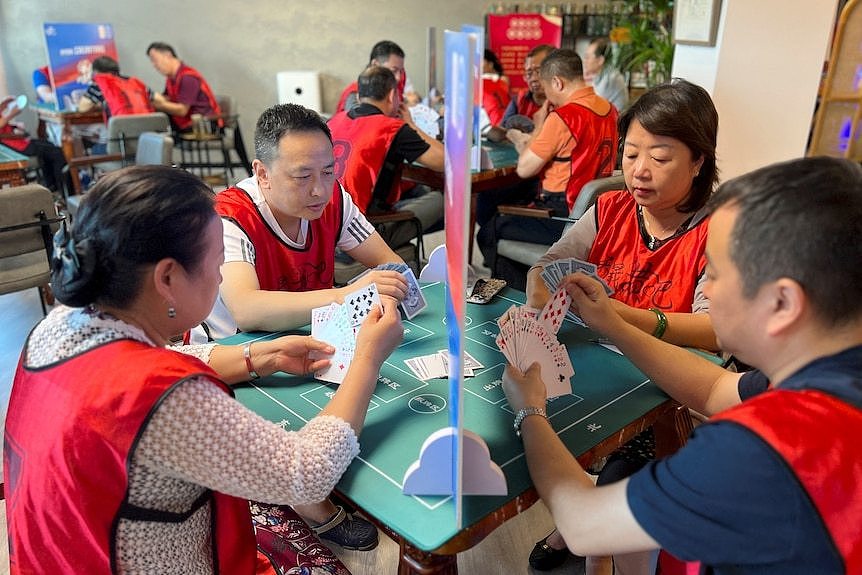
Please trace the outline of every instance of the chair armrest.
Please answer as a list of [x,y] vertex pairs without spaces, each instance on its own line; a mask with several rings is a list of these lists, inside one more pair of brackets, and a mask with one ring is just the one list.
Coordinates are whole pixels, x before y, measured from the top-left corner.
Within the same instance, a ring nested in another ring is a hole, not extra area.
[[84,167],[106,162],[122,161],[125,157],[121,154],[106,154],[100,155],[83,156],[71,158],[66,162],[69,167]]
[[498,214],[547,219],[552,217],[553,210],[549,208],[540,208],[524,206],[510,205],[500,205],[498,208]]
[[404,210],[402,211],[380,212],[366,215],[366,219],[372,224],[379,224],[393,222],[413,220],[416,216],[411,210]]

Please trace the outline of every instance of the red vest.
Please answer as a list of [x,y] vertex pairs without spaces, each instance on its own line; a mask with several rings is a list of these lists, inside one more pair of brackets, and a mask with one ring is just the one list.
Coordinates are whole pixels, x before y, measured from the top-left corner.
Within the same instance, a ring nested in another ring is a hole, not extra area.
[[749,429],[774,449],[786,462],[813,503],[844,562],[846,573],[862,573],[862,538],[859,534],[859,519],[862,515],[862,485],[859,481],[862,458],[862,411],[824,392],[813,390],[796,391],[776,389],[763,394],[713,417],[713,421],[733,421]]
[[[336,108],[336,112],[346,111],[345,107],[348,96],[353,93],[358,95],[358,81],[353,81],[343,90]],[[406,69],[402,71],[401,78],[398,82],[398,93],[403,97],[407,76]]]
[[529,89],[523,89],[516,95],[516,102],[517,114],[523,115],[533,119],[534,114],[542,107],[536,103],[531,96]]
[[31,140],[25,135],[15,133],[15,126],[8,124],[0,128],[0,134],[14,134],[14,137],[9,137],[0,139],[0,144],[7,146],[12,149],[22,153],[28,146]]
[[93,74],[93,80],[99,87],[104,97],[107,109],[112,116],[153,113],[155,110],[150,100],[147,88],[139,79],[132,77],[121,77],[116,75],[104,73]]
[[[178,514],[137,509],[128,503],[128,463],[156,405],[180,383],[194,376],[205,376],[226,393],[233,394],[205,364],[187,355],[129,340],[118,340],[41,369],[25,369],[23,354],[15,377],[6,422],[4,454],[4,474],[11,573],[79,573],[96,574],[116,572],[116,531],[120,520],[176,521]],[[248,501],[202,490],[201,504],[213,504],[213,560],[217,574],[254,573],[256,549]]]
[[246,192],[235,187],[224,190],[216,195],[216,210],[220,215],[233,221],[247,234],[255,249],[255,269],[261,290],[298,292],[332,288],[334,279],[334,257],[336,245],[341,232],[343,206],[340,186],[335,182],[333,196],[320,218],[309,222],[305,248],[297,249],[285,244],[267,224]]
[[[183,63],[178,70],[175,77],[166,79],[166,94],[171,101],[176,102],[180,89],[180,83],[182,78],[187,75],[196,78],[200,83],[200,89],[204,94],[208,101],[209,110],[193,110],[191,105],[187,114],[183,117],[175,116],[171,117],[178,130],[184,130],[191,127],[191,114],[198,113],[220,115],[221,111],[216,99],[207,82],[199,72]],[[223,127],[223,120],[219,119],[218,123],[219,127]]]
[[[332,135],[336,178],[341,181],[363,215],[370,206],[376,184],[392,142],[400,129],[404,124],[402,120],[379,114],[359,117],[355,119],[350,118],[347,112],[342,111],[331,118],[328,122]],[[386,201],[390,206],[400,198],[399,176],[393,179],[393,189],[388,191]]]
[[596,204],[598,223],[598,231],[587,259],[596,265],[598,274],[615,290],[614,298],[636,308],[646,309],[655,307],[664,311],[690,313],[697,283],[706,265],[705,254],[708,218],[704,218],[693,227],[653,251],[648,249],[640,234],[635,201],[626,190],[600,194]]
[[487,77],[483,75],[482,82],[482,96],[483,98],[482,105],[489,117],[490,125],[495,126],[500,125],[506,109],[511,99],[509,95],[508,84],[498,77],[492,76]]
[[553,161],[571,161],[571,170],[566,189],[567,204],[571,209],[584,184],[594,179],[611,175],[616,162],[617,142],[617,113],[613,105],[607,102],[607,110],[603,113],[575,102],[571,102],[555,110],[567,126],[576,142],[571,158],[554,158]]

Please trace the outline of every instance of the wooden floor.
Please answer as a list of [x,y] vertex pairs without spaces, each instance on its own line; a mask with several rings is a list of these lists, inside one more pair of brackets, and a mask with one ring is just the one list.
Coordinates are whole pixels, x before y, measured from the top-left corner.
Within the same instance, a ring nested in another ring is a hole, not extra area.
[[[458,556],[459,572],[466,575],[485,575],[533,573],[526,562],[535,541],[545,536],[553,528],[550,516],[542,504],[538,503],[498,529],[476,547]],[[4,329],[0,330],[0,415],[4,420],[12,380],[20,351],[27,335],[32,328],[42,317],[37,291],[33,289],[14,294],[0,295],[0,324]],[[380,545],[375,550],[368,552],[353,552],[336,549],[337,554],[354,574],[390,575],[397,572],[398,546],[386,536],[381,535]],[[582,565],[571,559],[563,566],[549,573],[556,574],[583,574]],[[0,575],[8,575],[8,547],[0,543]],[[6,541],[5,506],[0,508],[0,541]],[[442,233],[430,235],[425,249],[429,251],[442,240]],[[487,271],[475,265],[478,249],[474,253],[474,266],[481,275],[487,275]]]

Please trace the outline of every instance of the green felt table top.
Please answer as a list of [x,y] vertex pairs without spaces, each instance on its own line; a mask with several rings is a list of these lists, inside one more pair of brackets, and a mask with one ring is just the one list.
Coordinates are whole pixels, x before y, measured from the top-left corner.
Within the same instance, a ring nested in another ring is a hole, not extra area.
[[[447,347],[443,284],[432,284],[422,287],[429,306],[411,321],[404,321],[405,333],[403,342],[382,367],[360,439],[361,452],[341,480],[337,488],[373,516],[421,550],[434,550],[458,534],[452,497],[419,497],[402,494],[404,472],[418,458],[423,441],[433,432],[448,425],[449,380],[440,379],[423,382],[415,377],[403,360],[436,352]],[[624,357],[593,342],[594,333],[567,320],[560,329],[559,340],[566,345],[576,372],[572,379],[573,393],[548,402],[550,420],[559,437],[575,455],[580,455],[669,399]],[[489,448],[492,460],[503,469],[508,485],[508,496],[465,496],[463,504],[464,528],[495,511],[531,487],[521,442],[512,431],[513,416],[500,385],[505,359],[494,343],[499,330],[495,320],[512,304],[523,304],[524,294],[507,288],[486,305],[468,304],[465,349],[485,366],[464,381],[463,404],[464,427],[482,436]],[[264,417],[289,429],[298,430],[326,404],[337,386],[305,377],[278,374],[236,387],[237,399]],[[224,343],[237,343],[281,334],[242,333],[227,339]]]

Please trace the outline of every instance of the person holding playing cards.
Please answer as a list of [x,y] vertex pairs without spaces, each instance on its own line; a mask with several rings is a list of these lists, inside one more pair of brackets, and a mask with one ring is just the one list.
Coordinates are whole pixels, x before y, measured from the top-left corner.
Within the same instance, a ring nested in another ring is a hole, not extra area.
[[[15,376],[5,425],[4,478],[12,572],[67,573],[145,572],[202,574],[254,572],[257,549],[248,499],[285,504],[311,504],[325,499],[359,450],[357,440],[382,362],[401,341],[403,330],[394,300],[382,297],[383,309],[372,310],[358,333],[355,356],[349,372],[327,406],[301,429],[291,431],[267,421],[234,400],[229,385],[279,371],[302,374],[328,366],[332,347],[308,337],[292,336],[234,346],[165,347],[171,339],[197,323],[208,313],[217,295],[223,258],[222,221],[214,211],[212,191],[198,178],[182,170],[160,166],[136,166],[106,174],[84,198],[72,231],[62,228],[56,236],[51,281],[59,305],[30,333]],[[316,542],[314,561],[304,560],[304,567],[319,566],[326,550]]]
[[[755,369],[743,374],[730,372],[690,352],[650,336],[622,316],[599,282],[580,272],[563,281],[585,323],[613,341],[635,365],[673,398],[709,416],[679,451],[612,485],[596,486],[563,445],[546,418],[534,414],[524,417],[520,427],[530,474],[539,493],[572,551],[587,555],[665,549],[679,558],[702,561],[701,572],[721,574],[862,573],[862,539],[859,535],[862,495],[858,479],[862,448],[862,286],[862,167],[848,160],[822,157],[800,159],[768,166],[722,184],[711,201],[705,291],[711,302],[709,313],[721,346]],[[543,375],[535,364],[524,373],[509,366],[502,384],[513,410],[546,405]]]
[[[717,180],[716,153],[718,115],[707,91],[683,79],[657,86],[639,98],[620,118],[622,167],[627,189],[602,194],[594,205],[537,262],[528,272],[527,305],[540,310],[569,274],[582,271],[603,281],[620,316],[637,328],[666,342],[717,351],[718,347],[708,312],[710,305],[704,293],[706,260],[705,255],[708,215],[706,205]],[[651,430],[629,443],[609,460],[599,479],[602,483],[629,475],[655,456]],[[537,568],[553,568],[568,557],[563,539],[555,532],[535,545],[531,562]]]
[[296,328],[310,323],[312,309],[334,303],[342,303],[348,293],[374,283],[380,295],[402,300],[408,291],[407,281],[401,273],[391,270],[373,270],[348,286],[333,289],[335,250],[340,249],[369,268],[390,263],[404,264],[374,229],[336,179],[331,133],[326,123],[313,111],[294,104],[283,104],[268,108],[258,120],[255,132],[255,159],[252,164],[254,175],[216,195],[216,209],[224,221],[225,262],[219,299],[207,319],[190,333],[192,343],[223,338],[241,331],[277,331]]

